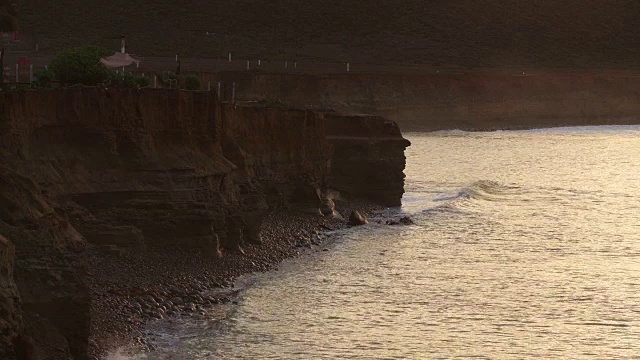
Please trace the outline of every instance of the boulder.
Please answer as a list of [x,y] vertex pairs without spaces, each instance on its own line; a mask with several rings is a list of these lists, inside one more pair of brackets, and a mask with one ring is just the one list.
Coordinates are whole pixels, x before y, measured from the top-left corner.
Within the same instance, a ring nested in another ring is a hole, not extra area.
[[368,221],[365,216],[361,214],[358,210],[353,210],[350,216],[348,224],[352,226],[359,226],[368,224]]
[[330,216],[334,214],[335,208],[335,204],[333,200],[329,199],[325,199],[321,202],[320,207],[320,209],[321,213],[325,216]]
[[414,224],[413,220],[409,217],[407,216],[400,218],[399,222],[404,225],[410,225]]

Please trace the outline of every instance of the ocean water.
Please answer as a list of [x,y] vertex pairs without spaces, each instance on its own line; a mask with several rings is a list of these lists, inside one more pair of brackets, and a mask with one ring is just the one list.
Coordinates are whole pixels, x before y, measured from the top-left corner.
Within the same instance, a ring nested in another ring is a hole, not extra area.
[[238,300],[238,304],[222,305],[209,320],[174,320],[159,322],[149,329],[159,350],[151,358],[218,359],[437,359],[460,358],[495,359],[601,359],[640,358],[640,127],[595,127],[483,133],[447,132],[406,135],[413,144],[407,151],[406,192],[402,208],[390,211],[411,215],[416,225],[394,227],[375,224],[341,233],[331,250],[287,261],[276,271],[247,278],[252,283]]

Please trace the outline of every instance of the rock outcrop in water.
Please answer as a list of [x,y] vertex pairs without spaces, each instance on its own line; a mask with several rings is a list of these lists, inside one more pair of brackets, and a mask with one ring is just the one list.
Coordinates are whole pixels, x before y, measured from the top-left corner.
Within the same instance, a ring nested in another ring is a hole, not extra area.
[[[219,247],[241,250],[245,243],[261,243],[260,226],[267,211],[283,207],[319,212],[319,207],[327,201],[328,189],[333,188],[348,196],[369,198],[385,205],[398,205],[403,192],[404,149],[408,144],[394,124],[377,117],[349,116],[305,110],[241,107],[220,103],[212,93],[157,90],[127,90],[94,88],[0,94],[0,163],[0,235],[4,236],[0,261],[0,304],[7,329],[0,341],[7,344],[19,337],[33,339],[35,358],[86,358],[90,321],[87,285],[87,243],[98,250],[143,252],[148,248],[208,248],[215,262]],[[15,287],[11,275],[13,252],[11,244],[15,245]]]

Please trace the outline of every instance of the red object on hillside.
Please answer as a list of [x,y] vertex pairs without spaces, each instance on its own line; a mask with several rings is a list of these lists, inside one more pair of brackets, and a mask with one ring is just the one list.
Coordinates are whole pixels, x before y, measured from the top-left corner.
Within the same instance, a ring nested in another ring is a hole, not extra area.
[[16,61],[16,64],[19,65],[28,65],[29,63],[29,59],[26,57],[18,57]]

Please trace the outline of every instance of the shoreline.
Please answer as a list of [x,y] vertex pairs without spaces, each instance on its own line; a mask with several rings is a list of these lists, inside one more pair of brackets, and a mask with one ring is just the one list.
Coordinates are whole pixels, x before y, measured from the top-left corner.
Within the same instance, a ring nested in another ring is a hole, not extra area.
[[367,217],[386,208],[367,201],[336,201],[336,212],[340,216],[325,216],[284,210],[271,211],[266,217],[262,229],[263,245],[245,245],[243,254],[237,251],[224,250],[220,259],[203,251],[176,248],[152,249],[140,254],[131,253],[113,254],[94,249],[90,250],[90,261],[95,264],[90,275],[91,312],[92,320],[90,343],[90,356],[94,359],[101,359],[115,352],[122,354],[152,353],[154,349],[142,328],[153,320],[177,316],[207,316],[212,307],[231,302],[233,297],[244,289],[234,289],[234,283],[238,278],[249,274],[273,270],[284,260],[316,251],[323,251],[336,230],[348,229],[348,218],[352,210],[358,210]]
[[600,121],[594,120],[568,120],[563,122],[551,123],[543,121],[535,121],[520,123],[507,124],[500,122],[484,121],[484,125],[480,125],[464,123],[457,123],[452,126],[443,125],[443,122],[421,126],[404,126],[403,135],[414,133],[429,133],[459,131],[472,133],[483,132],[512,131],[523,131],[549,129],[568,128],[582,128],[612,126],[627,127],[640,126],[640,119],[632,117]]
[[467,129],[455,128],[439,130],[423,130],[425,131],[414,130],[404,131],[402,136],[409,136],[417,134],[447,134],[451,133],[454,134],[458,132],[471,134],[476,133],[508,132],[523,132],[541,130],[551,130],[574,129],[595,129],[604,127],[636,130],[634,129],[640,130],[640,120],[635,124],[604,124],[572,125],[543,126],[541,127],[534,126],[516,127],[484,128],[477,128]]

